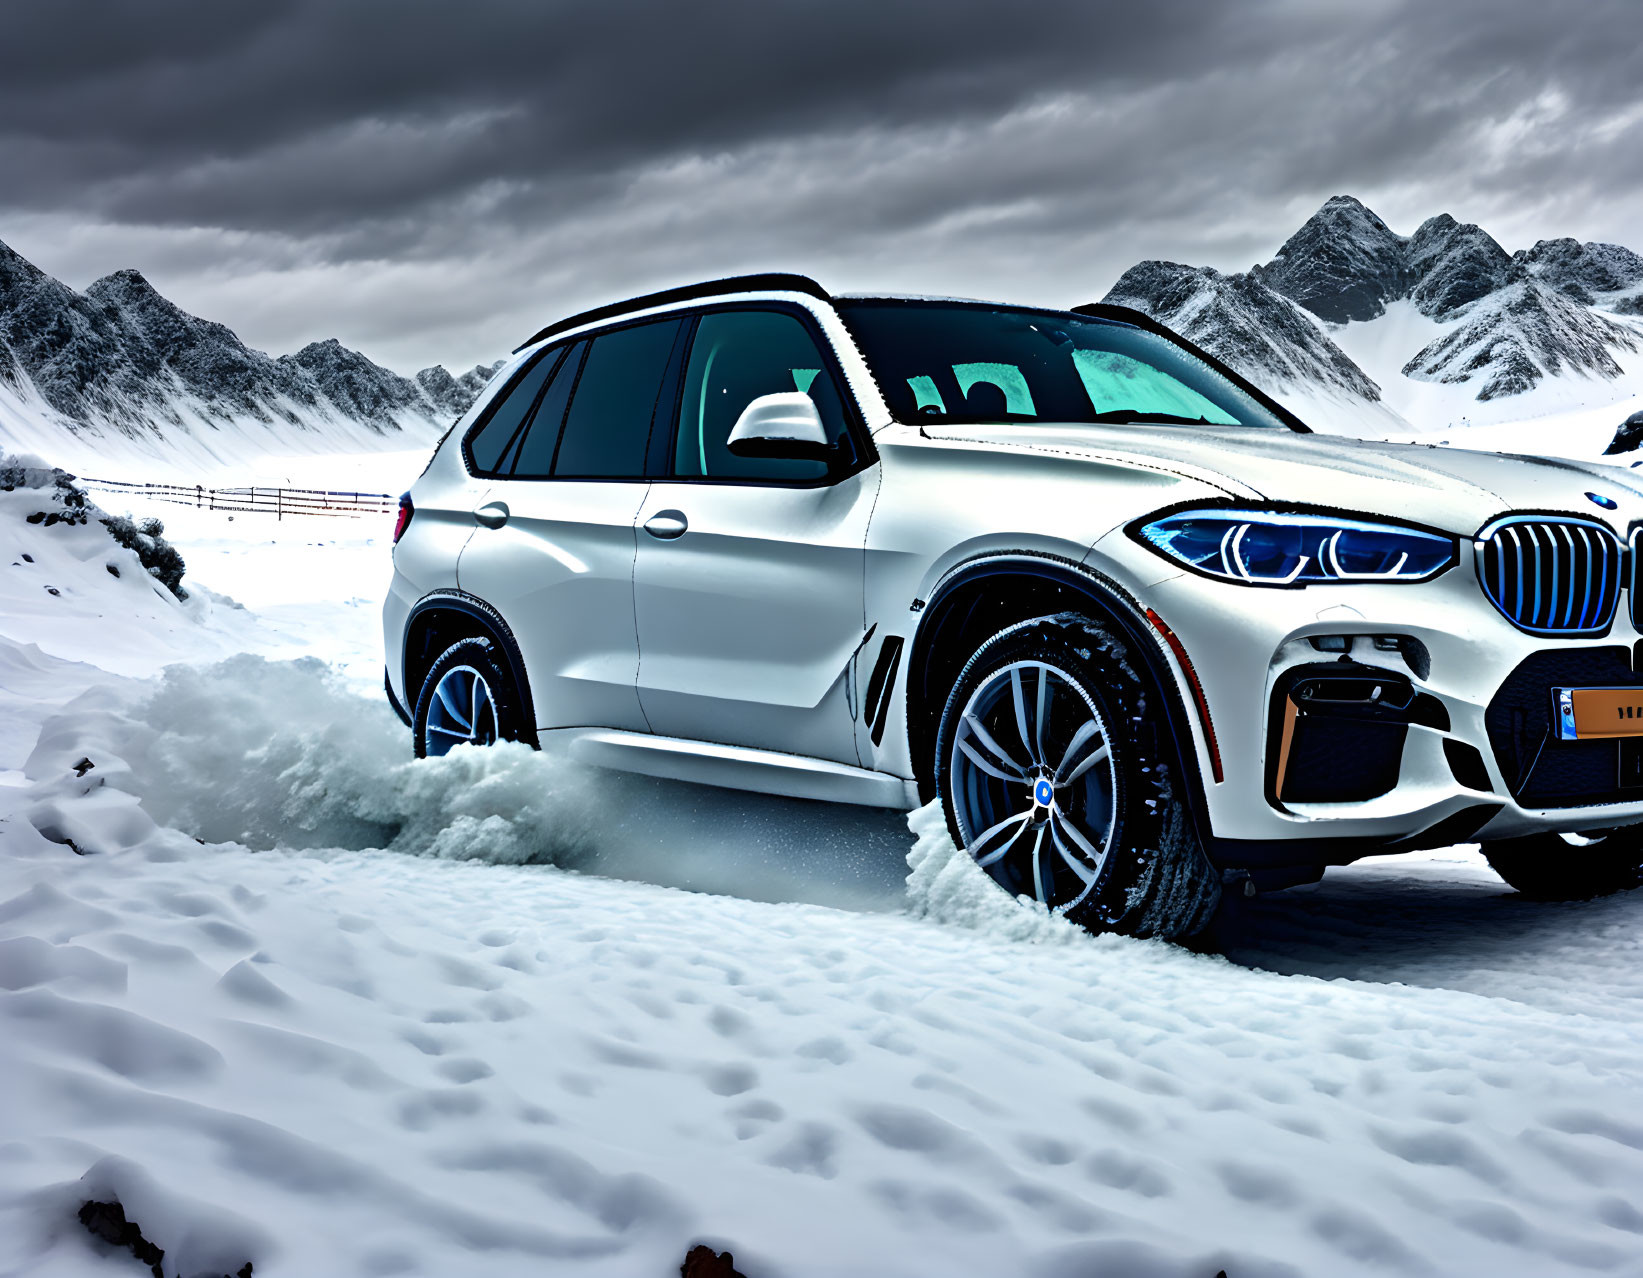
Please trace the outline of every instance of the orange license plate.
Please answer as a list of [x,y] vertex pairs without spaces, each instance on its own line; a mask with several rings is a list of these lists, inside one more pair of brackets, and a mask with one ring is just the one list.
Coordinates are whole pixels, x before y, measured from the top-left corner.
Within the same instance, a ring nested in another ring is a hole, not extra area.
[[1554,714],[1560,740],[1608,739],[1643,736],[1643,687],[1604,687],[1600,688],[1553,688]]

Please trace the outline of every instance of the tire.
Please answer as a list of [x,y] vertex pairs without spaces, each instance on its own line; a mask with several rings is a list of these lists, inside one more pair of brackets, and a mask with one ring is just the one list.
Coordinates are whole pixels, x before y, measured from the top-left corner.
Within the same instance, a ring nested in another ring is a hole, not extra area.
[[414,748],[417,758],[438,757],[460,744],[489,745],[499,740],[527,740],[529,734],[520,711],[520,699],[504,655],[494,640],[483,636],[462,639],[443,650],[425,676],[413,717]]
[[1525,896],[1541,900],[1584,900],[1636,887],[1643,882],[1643,827],[1626,827],[1589,840],[1546,832],[1514,839],[1485,842],[1480,846],[1490,865],[1507,884]]
[[1157,741],[1165,731],[1159,699],[1118,635],[1080,614],[1059,614],[1015,624],[989,639],[965,665],[947,700],[938,731],[933,776],[956,847],[966,850],[1011,896],[1032,898],[1090,930],[1169,939],[1189,938],[1208,927],[1220,899],[1220,878],[1201,849],[1181,790],[1160,758]]

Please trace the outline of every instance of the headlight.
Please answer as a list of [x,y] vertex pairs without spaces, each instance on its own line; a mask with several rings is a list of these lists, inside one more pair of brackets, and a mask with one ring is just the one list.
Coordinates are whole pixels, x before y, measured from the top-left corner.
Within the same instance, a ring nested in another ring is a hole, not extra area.
[[1136,530],[1145,542],[1166,557],[1211,576],[1244,584],[1278,586],[1339,582],[1427,580],[1456,562],[1455,539],[1416,529],[1318,514],[1208,508],[1179,512],[1144,524]]

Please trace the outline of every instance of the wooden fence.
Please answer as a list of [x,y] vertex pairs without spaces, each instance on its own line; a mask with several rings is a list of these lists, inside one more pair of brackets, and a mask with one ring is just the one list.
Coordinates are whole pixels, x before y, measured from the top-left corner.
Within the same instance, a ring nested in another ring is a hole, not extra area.
[[398,510],[398,498],[389,494],[273,487],[210,488],[169,484],[141,483],[82,477],[77,481],[90,490],[215,511],[275,514],[277,519],[290,515],[348,517],[373,516]]

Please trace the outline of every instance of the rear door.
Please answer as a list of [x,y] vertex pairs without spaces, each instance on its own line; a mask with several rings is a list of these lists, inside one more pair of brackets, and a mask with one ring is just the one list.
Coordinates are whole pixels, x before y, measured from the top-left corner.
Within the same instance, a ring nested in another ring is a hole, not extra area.
[[493,486],[476,511],[477,528],[458,564],[459,587],[496,607],[510,625],[522,651],[539,729],[598,726],[644,730],[646,726],[635,689],[638,657],[633,598],[637,516],[646,491],[645,460],[653,418],[680,329],[678,318],[627,325],[565,345],[546,356],[555,366],[542,377],[528,417],[496,455]]
[[[662,735],[768,749],[857,764],[848,669],[863,636],[865,539],[880,468],[865,465],[868,446],[826,340],[801,310],[766,304],[707,312],[698,322],[683,374],[672,447],[666,450],[665,471],[642,498],[634,596],[640,644],[639,697],[651,730]],[[737,458],[729,453],[726,438],[744,407],[757,396],[799,390],[811,395],[839,452],[834,462]]]

